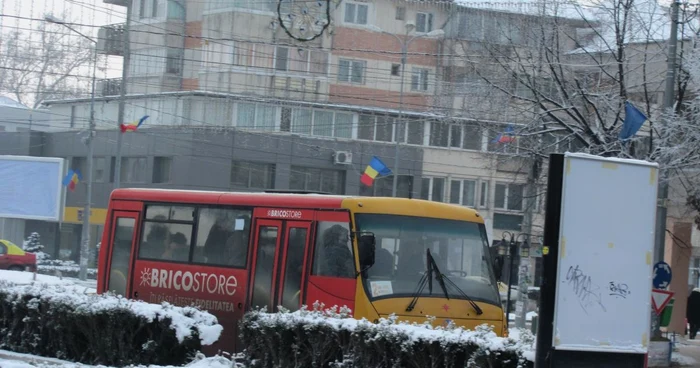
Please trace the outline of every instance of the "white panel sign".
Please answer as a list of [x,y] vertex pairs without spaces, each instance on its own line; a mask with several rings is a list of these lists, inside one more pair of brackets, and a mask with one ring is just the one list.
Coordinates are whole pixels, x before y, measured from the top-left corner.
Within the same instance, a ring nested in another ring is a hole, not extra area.
[[618,352],[646,353],[649,335],[652,265],[656,208],[658,165],[642,161],[613,159],[580,154],[566,153],[564,163],[560,232],[560,242],[555,305],[553,346],[560,350],[584,350]]
[[64,198],[62,180],[64,175],[64,158],[57,158],[22,156],[10,156],[2,155],[0,159],[0,218],[32,219],[41,220],[58,221],[62,220]]

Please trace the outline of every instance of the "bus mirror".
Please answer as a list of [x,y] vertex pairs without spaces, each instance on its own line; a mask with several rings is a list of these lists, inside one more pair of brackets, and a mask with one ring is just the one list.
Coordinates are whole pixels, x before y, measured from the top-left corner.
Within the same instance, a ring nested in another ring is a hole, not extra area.
[[374,265],[375,259],[375,248],[376,242],[374,234],[365,234],[360,236],[359,241],[360,265],[361,269],[369,268]]

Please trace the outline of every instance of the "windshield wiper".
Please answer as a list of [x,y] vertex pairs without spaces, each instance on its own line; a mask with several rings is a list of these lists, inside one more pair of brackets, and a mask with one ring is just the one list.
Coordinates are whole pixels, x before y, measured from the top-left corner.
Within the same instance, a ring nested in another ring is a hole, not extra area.
[[[445,275],[441,273],[430,253],[428,251],[429,260],[433,263],[433,267],[436,271],[436,278],[442,287],[444,292],[447,298],[447,292],[445,282],[446,281],[463,297],[469,302],[476,312],[477,316],[483,314],[482,310],[467,294]],[[447,299],[449,300],[449,296]]]
[[417,290],[413,293],[411,302],[409,304],[406,308],[405,311],[409,312],[413,310],[426,284],[428,284],[429,289],[429,293],[432,294],[432,281],[433,265],[430,261],[431,257],[429,248],[427,251],[426,255],[427,259],[427,269],[419,281],[417,288]]

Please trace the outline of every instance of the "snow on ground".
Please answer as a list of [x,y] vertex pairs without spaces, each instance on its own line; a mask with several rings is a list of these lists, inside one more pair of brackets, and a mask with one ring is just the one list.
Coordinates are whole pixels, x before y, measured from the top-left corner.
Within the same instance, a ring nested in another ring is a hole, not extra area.
[[681,366],[695,366],[697,362],[694,358],[686,356],[676,352],[672,352],[672,362],[677,364]]
[[[113,368],[100,365],[98,366],[86,365],[78,363],[74,363],[52,358],[46,358],[27,354],[23,354],[2,350],[0,350],[0,368]],[[239,363],[235,363],[231,360],[225,357],[219,356],[213,357],[200,357],[182,367],[191,368],[245,368]],[[133,366],[130,368],[176,368],[173,366],[158,366],[154,365],[146,366],[141,365],[139,366]]]

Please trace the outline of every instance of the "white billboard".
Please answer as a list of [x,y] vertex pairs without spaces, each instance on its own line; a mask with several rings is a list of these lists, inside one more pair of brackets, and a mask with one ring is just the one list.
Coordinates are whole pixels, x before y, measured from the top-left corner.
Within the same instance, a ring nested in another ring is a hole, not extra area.
[[644,161],[613,159],[587,155],[566,153],[564,161],[564,174],[562,192],[559,256],[557,276],[552,345],[558,350],[646,353],[649,338],[652,266],[655,226],[658,165]]
[[0,218],[31,219],[39,220],[62,221],[64,198],[62,181],[64,174],[64,158],[21,156],[0,155]]

